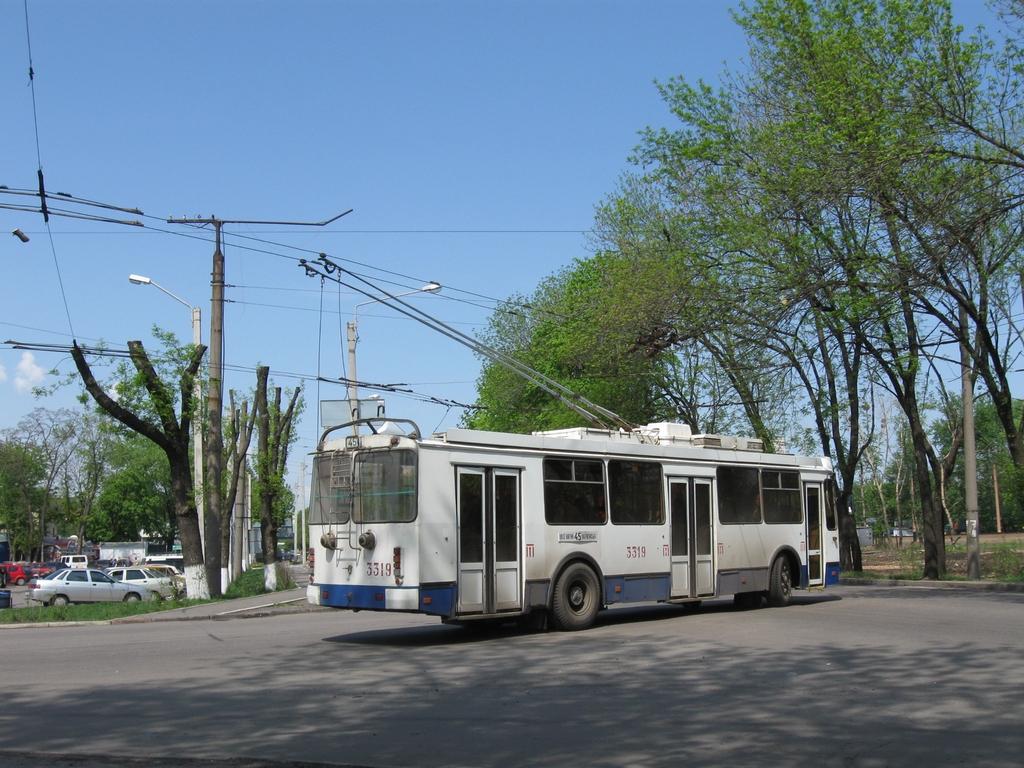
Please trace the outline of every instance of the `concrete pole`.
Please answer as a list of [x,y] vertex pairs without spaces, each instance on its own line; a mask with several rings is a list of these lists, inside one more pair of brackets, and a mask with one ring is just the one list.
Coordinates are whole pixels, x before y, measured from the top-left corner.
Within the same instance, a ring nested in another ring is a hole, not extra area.
[[[191,426],[193,443],[194,493],[199,524],[200,539],[205,553],[204,513],[205,509],[203,490],[203,438],[201,413],[202,391],[201,378],[197,375],[194,385],[193,402],[193,416]],[[197,307],[192,307],[193,344],[198,347],[201,343],[201,309]]]
[[220,549],[221,498],[220,494],[223,456],[222,411],[223,377],[223,344],[225,261],[222,249],[222,221],[212,219],[216,235],[211,284],[212,292],[211,303],[209,388],[207,399],[208,438],[206,449],[206,483],[209,490],[205,520],[206,541],[204,550],[206,570],[211,596],[220,595],[222,553]]
[[[351,420],[358,418],[359,409],[356,364],[356,347],[358,338],[357,321],[354,319],[346,324],[347,330],[349,379],[348,392],[350,415]],[[352,431],[354,435],[358,435],[358,427],[353,424]]]
[[980,554],[978,520],[978,499],[972,368],[969,350],[965,342],[968,332],[968,318],[965,310],[960,308],[960,324],[963,338],[961,346],[963,419],[964,442],[965,504],[967,520],[967,578],[972,579],[980,579]]
[[995,464],[993,464],[992,469],[993,483],[994,505],[996,524],[996,533],[1000,534],[1004,531],[1002,529],[1001,512],[1001,505],[999,491],[998,473]]
[[306,465],[303,460],[300,464],[300,483],[298,504],[299,514],[299,522],[301,526],[301,537],[298,529],[296,529],[295,536],[296,549],[298,549],[301,541],[301,549],[299,550],[301,557],[300,562],[304,563],[307,549],[306,540],[306,516],[308,513],[308,505],[305,487],[305,479]]
[[243,570],[248,570],[251,565],[250,538],[251,522],[251,497],[252,493],[251,480],[251,475],[246,471],[243,493],[243,516],[244,524],[242,540],[243,549],[242,558]]
[[[232,523],[231,562],[232,581],[236,580],[241,574],[243,570],[243,561],[245,549],[246,527],[245,517],[246,513],[246,483],[241,483],[235,498]],[[247,462],[243,461],[240,471],[245,472],[246,481],[248,479]]]

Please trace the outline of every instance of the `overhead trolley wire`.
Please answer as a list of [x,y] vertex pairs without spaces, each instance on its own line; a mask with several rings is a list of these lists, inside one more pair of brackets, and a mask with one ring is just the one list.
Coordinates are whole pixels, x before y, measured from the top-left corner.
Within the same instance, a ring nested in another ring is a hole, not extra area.
[[[326,278],[339,282],[374,300],[379,301],[481,355],[508,368],[558,400],[593,424],[606,429],[622,429],[633,432],[634,426],[615,413],[591,401],[551,378],[509,355],[489,346],[441,321],[431,315],[339,265],[324,254],[320,254],[318,260],[312,263],[304,260],[300,263],[308,276]],[[335,273],[354,278],[368,287],[363,288],[341,280]]]

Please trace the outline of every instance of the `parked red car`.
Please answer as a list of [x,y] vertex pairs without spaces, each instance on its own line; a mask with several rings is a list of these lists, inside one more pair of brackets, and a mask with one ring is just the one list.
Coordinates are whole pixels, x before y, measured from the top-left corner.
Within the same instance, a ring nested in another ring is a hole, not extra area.
[[30,579],[30,575],[23,564],[19,563],[8,562],[3,564],[7,578],[7,583],[22,586]]
[[46,575],[62,568],[62,564],[49,562],[45,563],[34,562],[27,565],[26,570],[30,579]]

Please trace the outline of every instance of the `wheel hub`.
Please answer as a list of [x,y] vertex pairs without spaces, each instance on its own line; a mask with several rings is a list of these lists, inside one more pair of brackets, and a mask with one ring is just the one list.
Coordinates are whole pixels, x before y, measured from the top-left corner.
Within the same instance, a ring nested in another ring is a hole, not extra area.
[[569,591],[569,602],[571,607],[575,610],[579,610],[584,606],[586,595],[586,591],[584,586],[580,584],[574,584]]

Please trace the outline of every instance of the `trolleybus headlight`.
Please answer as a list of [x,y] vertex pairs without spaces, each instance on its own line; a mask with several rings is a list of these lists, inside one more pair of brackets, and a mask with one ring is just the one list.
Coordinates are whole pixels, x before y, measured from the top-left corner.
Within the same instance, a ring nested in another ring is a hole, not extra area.
[[321,545],[326,549],[331,550],[335,550],[336,548],[337,541],[335,533],[331,532],[327,532],[322,535],[320,539]]
[[358,544],[365,549],[372,550],[375,546],[375,537],[372,531],[366,531],[368,532],[361,533],[358,538]]

